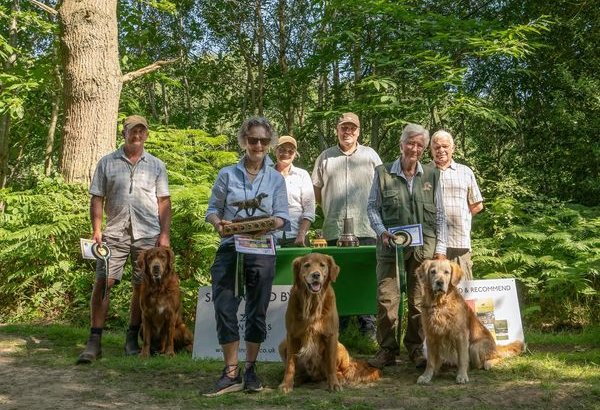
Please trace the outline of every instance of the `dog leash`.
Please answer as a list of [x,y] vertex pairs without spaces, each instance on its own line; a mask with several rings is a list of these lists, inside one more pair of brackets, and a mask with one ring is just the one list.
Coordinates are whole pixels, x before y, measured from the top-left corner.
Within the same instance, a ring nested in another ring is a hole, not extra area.
[[102,295],[102,299],[104,300],[108,291],[109,267],[109,260],[111,256],[111,251],[109,247],[104,243],[100,244],[94,243],[91,248],[91,252],[95,258],[104,262],[105,274],[105,282],[103,291]]
[[404,299],[407,289],[407,284],[404,254],[405,247],[408,247],[412,241],[412,237],[408,232],[402,231],[394,232],[396,239],[391,239],[390,242],[391,246],[395,247],[396,279],[399,292],[399,298],[398,321],[397,332],[396,336],[398,345],[400,346],[402,323],[404,307]]

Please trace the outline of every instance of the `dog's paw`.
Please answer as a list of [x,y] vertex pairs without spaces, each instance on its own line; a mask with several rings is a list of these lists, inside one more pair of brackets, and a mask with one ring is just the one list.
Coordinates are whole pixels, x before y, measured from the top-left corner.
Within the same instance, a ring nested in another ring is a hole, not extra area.
[[329,386],[329,391],[334,392],[339,392],[343,390],[341,384],[338,382],[334,382],[336,383],[331,383]]
[[432,384],[431,383],[431,376],[425,375],[421,375],[417,380],[417,384],[424,385]]
[[458,374],[456,378],[456,382],[459,384],[465,384],[469,382],[469,379],[467,374]]
[[293,386],[285,383],[281,383],[279,386],[279,388],[283,393],[287,394],[293,391]]

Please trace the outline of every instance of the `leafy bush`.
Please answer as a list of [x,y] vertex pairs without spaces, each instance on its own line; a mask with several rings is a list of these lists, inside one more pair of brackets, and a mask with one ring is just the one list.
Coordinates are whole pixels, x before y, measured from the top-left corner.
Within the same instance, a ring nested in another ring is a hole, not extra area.
[[516,277],[523,286],[522,299],[522,313],[528,324],[536,326],[561,326],[578,327],[598,322],[599,314],[597,307],[599,302],[600,276],[600,209],[562,203],[533,193],[522,187],[514,180],[507,179],[491,186],[496,195],[491,200],[486,202],[487,210],[475,219],[473,248],[474,272],[478,278]]

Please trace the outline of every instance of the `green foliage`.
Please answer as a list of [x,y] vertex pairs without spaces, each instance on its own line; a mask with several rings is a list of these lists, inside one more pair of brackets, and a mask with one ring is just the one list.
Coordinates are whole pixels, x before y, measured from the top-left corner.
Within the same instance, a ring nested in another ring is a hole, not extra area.
[[44,320],[70,317],[82,312],[76,312],[77,308],[83,304],[87,304],[86,287],[91,285],[90,267],[79,259],[79,237],[89,237],[88,206],[88,197],[84,187],[66,185],[61,180],[39,177],[35,187],[22,191],[12,191],[8,189],[0,191],[0,202],[4,202],[5,210],[0,217],[0,321],[13,320]]
[[[89,313],[89,298],[94,278],[94,262],[81,260],[79,240],[90,236],[89,207],[89,196],[84,186],[64,184],[59,178],[35,177],[31,188],[19,191],[8,189],[0,191],[0,202],[5,204],[4,213],[0,213],[0,322],[31,320],[63,320],[85,324]],[[181,277],[185,316],[189,320],[194,316],[198,285],[208,284],[208,271],[218,244],[218,238],[210,225],[204,222],[208,198],[218,169],[237,160],[237,154],[221,150],[227,142],[224,136],[212,137],[199,130],[166,130],[154,131],[146,144],[147,150],[165,161],[169,174],[173,208],[172,245],[177,256],[176,268]],[[130,285],[125,279],[111,294],[111,314],[108,326],[123,326],[129,317]],[[131,267],[126,265],[125,278],[129,277]]]
[[508,179],[492,186],[497,195],[491,200],[486,202],[487,211],[477,217],[474,229],[474,254],[475,276],[482,278],[516,277],[523,286],[522,300],[525,318],[533,325],[565,325],[578,327],[597,322],[600,318],[597,307],[600,300],[600,239],[597,234],[600,230],[600,208],[588,208],[583,206],[566,204],[528,191],[513,180]]

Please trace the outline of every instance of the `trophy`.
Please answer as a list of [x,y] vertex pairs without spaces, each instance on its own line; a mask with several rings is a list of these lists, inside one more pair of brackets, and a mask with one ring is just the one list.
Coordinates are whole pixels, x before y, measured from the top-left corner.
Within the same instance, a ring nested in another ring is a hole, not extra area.
[[[268,197],[268,194],[263,193],[259,193],[255,198],[247,200],[238,201],[230,204],[238,208],[231,223],[223,226],[223,231],[224,235],[229,235],[245,233],[251,233],[271,230],[275,227],[276,221],[276,217],[254,217],[256,210],[260,210],[265,213],[268,212],[261,208],[261,203],[264,198]],[[245,212],[247,216],[246,218],[235,218],[241,211]]]
[[343,234],[339,238],[337,242],[337,247],[359,247],[359,242],[358,238],[354,235],[353,230],[353,218],[344,218],[344,225]]

